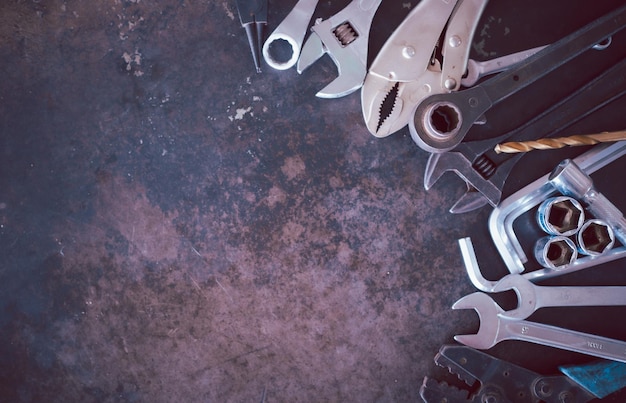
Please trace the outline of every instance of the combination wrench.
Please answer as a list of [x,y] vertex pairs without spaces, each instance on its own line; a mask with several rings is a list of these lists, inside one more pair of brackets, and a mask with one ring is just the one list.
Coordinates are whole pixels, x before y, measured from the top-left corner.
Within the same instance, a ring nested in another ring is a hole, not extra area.
[[[502,101],[567,63],[584,52],[622,30],[626,25],[626,4],[596,20],[586,26],[548,46],[520,63],[515,67],[499,74],[481,84],[463,91],[432,95],[419,104],[412,119],[409,123],[412,137],[421,148],[432,153],[441,153],[452,149],[460,143],[473,125],[494,105]],[[438,116],[443,116],[448,123],[442,127],[437,124]]]
[[501,316],[505,311],[488,295],[480,292],[476,292],[462,297],[452,305],[452,310],[467,309],[473,309],[477,312],[480,321],[478,333],[474,334],[456,335],[455,340],[470,347],[478,349],[488,349],[505,340],[517,340],[530,342],[607,359],[626,363],[626,342],[540,323],[523,320],[511,319]]

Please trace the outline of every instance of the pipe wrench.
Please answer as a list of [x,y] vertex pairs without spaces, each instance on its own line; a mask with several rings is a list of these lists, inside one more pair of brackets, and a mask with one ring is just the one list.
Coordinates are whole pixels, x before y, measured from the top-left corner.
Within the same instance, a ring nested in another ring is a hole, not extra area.
[[[363,84],[361,95],[362,109],[367,128],[375,137],[385,137],[403,128],[412,119],[415,108],[422,100],[432,94],[447,93],[458,89],[461,85],[462,78],[466,71],[470,47],[477,24],[488,0],[422,0],[413,9],[384,44],[371,66]],[[443,41],[439,43],[443,32]]]
[[324,98],[337,98],[350,94],[362,86],[367,70],[366,71],[369,32],[373,18],[382,0],[353,0],[349,5],[333,16],[326,20],[316,22],[311,29],[311,33],[303,46],[297,65],[297,72],[301,73],[312,64],[327,53],[335,63],[338,70],[339,76],[315,95]]
[[613,101],[623,96],[626,92],[626,58],[542,113],[516,129],[496,137],[478,141],[462,142],[454,150],[430,154],[424,177],[424,188],[429,190],[444,173],[450,171],[454,172],[466,182],[468,190],[454,205],[449,212],[460,213],[468,212],[489,204],[495,207],[500,201],[505,182],[514,166],[525,154],[497,154],[494,150],[495,145],[505,141],[524,141],[539,137],[553,137],[559,135],[561,131]]
[[595,20],[571,34],[566,36],[533,55],[516,66],[476,86],[466,90],[452,93],[431,95],[418,105],[413,118],[410,122],[410,131],[414,141],[423,149],[432,153],[439,153],[451,150],[459,145],[470,129],[492,106],[502,101],[567,63],[573,59],[626,27],[626,4]]

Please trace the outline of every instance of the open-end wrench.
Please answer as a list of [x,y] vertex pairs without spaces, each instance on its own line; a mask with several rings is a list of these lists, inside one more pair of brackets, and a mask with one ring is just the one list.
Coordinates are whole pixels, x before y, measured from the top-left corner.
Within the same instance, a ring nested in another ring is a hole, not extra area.
[[315,95],[324,98],[337,98],[350,94],[361,87],[367,72],[367,60],[368,42],[370,27],[375,14],[382,0],[353,0],[350,4],[329,19],[317,22],[311,29],[312,33],[304,44],[297,65],[297,72],[301,73],[327,52],[336,65],[339,76]]
[[486,294],[478,292],[467,295],[455,302],[451,309],[457,310],[462,309],[474,309],[479,316],[480,324],[477,334],[456,335],[453,339],[468,346],[479,349],[489,349],[504,340],[517,340],[535,343],[616,361],[626,362],[626,342],[584,333],[549,325],[523,320],[510,319],[500,316],[504,311],[493,299]]
[[450,211],[454,213],[461,213],[471,211],[488,203],[495,207],[500,201],[504,184],[514,166],[524,154],[499,154],[494,151],[495,145],[505,141],[523,141],[537,138],[539,133],[543,137],[557,136],[562,130],[587,116],[626,93],[626,58],[619,62],[559,102],[518,128],[497,137],[478,141],[464,142],[451,151],[433,154],[429,157],[424,178],[424,185],[427,190],[447,171],[454,171],[468,184],[468,192],[457,201]]
[[[586,26],[548,46],[512,68],[478,85],[463,91],[432,95],[419,104],[412,119],[409,123],[412,137],[419,146],[428,152],[439,153],[451,150],[459,144],[472,126],[488,109],[536,81],[626,27],[626,4],[596,20]],[[437,124],[442,120],[447,121],[445,125]]]
[[[266,62],[275,69],[282,70],[288,69],[295,65],[299,57],[303,41],[307,31],[308,26],[317,6],[318,0],[299,0],[298,2],[286,17],[268,37],[263,46],[263,55]],[[290,58],[285,62],[277,60],[272,56],[270,48],[273,43],[283,40],[287,42],[291,47],[292,54]]]
[[498,314],[502,317],[519,320],[528,318],[534,311],[544,307],[585,306],[617,306],[626,305],[626,287],[620,286],[537,286],[520,274],[508,274],[499,280],[495,285],[493,291],[498,292],[513,290],[518,298],[518,308]]

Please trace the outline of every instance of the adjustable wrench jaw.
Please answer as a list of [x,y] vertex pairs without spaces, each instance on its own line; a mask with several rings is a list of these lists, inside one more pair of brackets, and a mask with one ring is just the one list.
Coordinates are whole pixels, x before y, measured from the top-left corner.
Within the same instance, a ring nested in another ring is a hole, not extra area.
[[445,172],[453,172],[465,182],[468,190],[454,205],[450,210],[451,213],[462,213],[477,209],[489,203],[494,207],[499,203],[502,194],[499,186],[491,181],[484,179],[478,171],[473,166],[473,161],[465,156],[462,150],[443,153],[431,154],[428,160],[424,176],[424,186],[427,191],[434,185]]
[[367,72],[366,68],[369,31],[375,13],[382,0],[355,0],[338,13],[326,20],[318,21],[311,29],[312,33],[303,46],[297,65],[298,74],[302,72],[327,52],[338,68],[338,77],[315,95],[322,98],[338,98],[349,94],[357,90],[362,86]]

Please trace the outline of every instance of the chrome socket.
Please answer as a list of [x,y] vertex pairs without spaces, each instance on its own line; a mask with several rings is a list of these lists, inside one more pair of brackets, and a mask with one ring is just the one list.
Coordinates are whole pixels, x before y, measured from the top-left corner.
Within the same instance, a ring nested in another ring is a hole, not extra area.
[[612,248],[615,242],[615,235],[610,225],[604,221],[599,219],[590,219],[583,224],[576,237],[579,253],[586,255],[595,256],[601,255]]
[[585,220],[585,214],[582,205],[576,200],[570,197],[564,196],[560,196],[547,199],[539,206],[537,213],[537,222],[544,232],[553,235],[557,235],[568,236],[576,234],[581,228]]
[[536,259],[543,267],[554,270],[559,270],[564,268],[576,261],[578,254],[576,246],[573,241],[565,236],[554,235],[541,238],[535,243],[534,254]]

